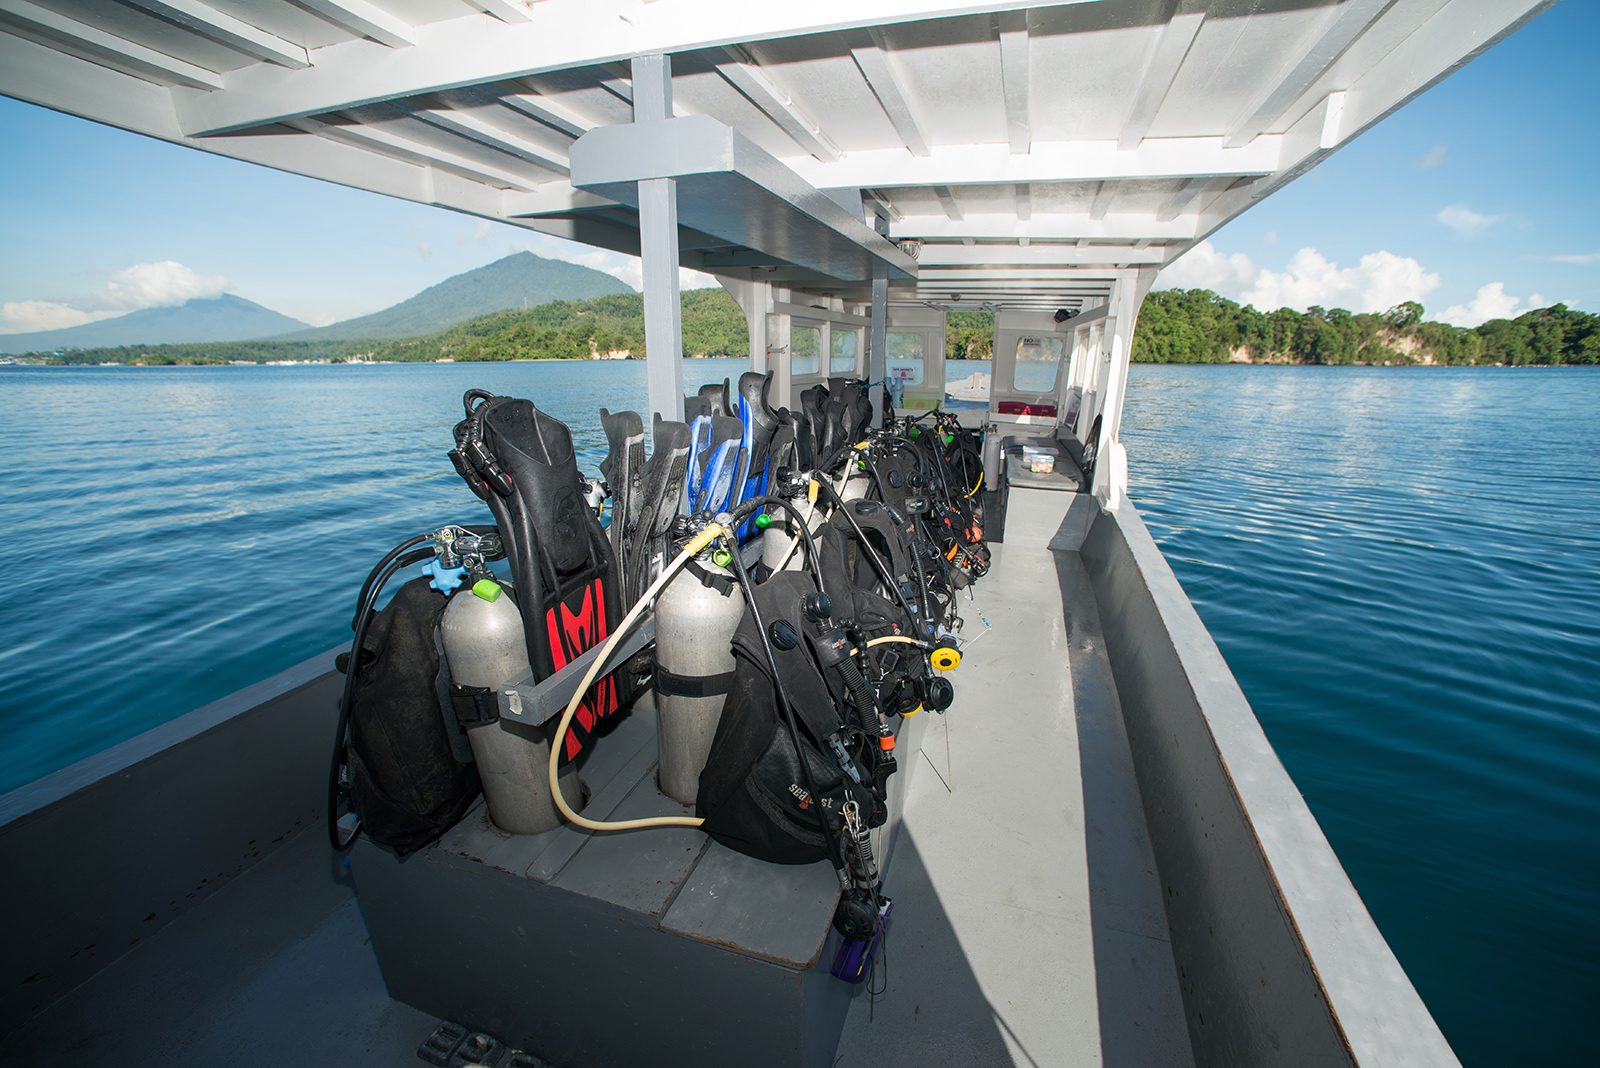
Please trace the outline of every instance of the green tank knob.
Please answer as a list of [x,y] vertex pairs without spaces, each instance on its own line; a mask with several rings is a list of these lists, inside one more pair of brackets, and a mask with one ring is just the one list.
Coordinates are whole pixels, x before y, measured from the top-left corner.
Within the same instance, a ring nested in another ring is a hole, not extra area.
[[482,599],[491,603],[497,601],[503,591],[501,586],[492,579],[485,578],[477,581],[472,587],[473,594]]
[[755,520],[755,525],[757,529],[764,530],[772,524],[772,516],[768,513],[760,513]]
[[719,548],[713,552],[711,559],[716,566],[726,568],[732,561],[732,555],[730,551],[724,548]]

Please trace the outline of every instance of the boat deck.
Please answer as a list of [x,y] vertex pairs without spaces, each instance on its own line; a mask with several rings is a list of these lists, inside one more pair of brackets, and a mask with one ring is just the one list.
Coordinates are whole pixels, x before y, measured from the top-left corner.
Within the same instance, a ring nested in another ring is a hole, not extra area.
[[[1009,537],[966,613],[969,640],[991,623],[956,674],[957,706],[926,729],[906,809],[905,831],[885,880],[897,908],[884,962],[885,993],[855,1001],[837,1054],[839,1066],[962,1063],[1181,1065],[1192,1059],[1156,868],[1095,601],[1077,553],[1047,548],[1069,495],[1031,489],[1012,493]],[[300,1063],[410,1064],[438,1021],[387,998],[344,862],[329,856],[320,826],[298,835],[8,1038],[0,1058],[20,1062],[285,1064]]]

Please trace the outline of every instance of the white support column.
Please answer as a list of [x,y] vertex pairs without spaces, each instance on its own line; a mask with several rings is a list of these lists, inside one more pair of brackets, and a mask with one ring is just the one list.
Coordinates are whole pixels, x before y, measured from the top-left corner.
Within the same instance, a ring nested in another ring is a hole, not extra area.
[[885,385],[887,370],[887,300],[888,284],[887,279],[880,276],[873,279],[870,320],[867,380],[873,384],[869,392],[872,404],[873,426],[881,426],[887,400]]
[[1111,334],[1104,377],[1105,386],[1101,408],[1102,425],[1092,491],[1107,509],[1115,510],[1125,497],[1127,488],[1127,457],[1120,440],[1120,422],[1124,404],[1133,337],[1139,308],[1157,273],[1154,267],[1119,273],[1112,300],[1114,326],[1108,325]]
[[[675,179],[661,178],[638,182],[641,251],[647,370],[648,404],[651,411],[670,421],[683,418],[683,386],[678,224]],[[635,57],[632,62],[634,121],[638,123],[662,122],[672,117],[671,61],[668,56],[658,54]]]

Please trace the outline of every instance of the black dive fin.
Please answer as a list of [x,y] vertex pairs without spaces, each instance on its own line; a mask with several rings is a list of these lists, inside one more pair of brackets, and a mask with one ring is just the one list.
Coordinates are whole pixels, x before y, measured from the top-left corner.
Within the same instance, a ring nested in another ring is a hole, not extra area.
[[616,574],[621,582],[625,601],[630,605],[640,591],[630,589],[629,577],[633,572],[629,564],[636,550],[632,534],[636,526],[644,473],[645,455],[643,423],[638,414],[632,411],[613,413],[602,407],[599,416],[609,445],[608,457],[601,463],[601,472],[610,489],[612,506],[608,535],[612,546]]
[[819,385],[806,389],[801,396],[801,402],[807,428],[807,433],[801,441],[802,458],[807,467],[813,467],[823,461],[827,422],[824,409],[828,398],[827,387]]
[[653,425],[653,449],[646,469],[635,535],[638,551],[630,565],[634,571],[634,583],[639,593],[647,586],[656,563],[668,549],[668,539],[672,522],[680,514],[690,448],[690,429],[687,423],[662,420],[657,413]]
[[725,379],[720,385],[715,383],[703,385],[698,389],[698,395],[708,401],[712,407],[711,414],[736,417],[738,413],[730,407],[731,397],[730,380]]

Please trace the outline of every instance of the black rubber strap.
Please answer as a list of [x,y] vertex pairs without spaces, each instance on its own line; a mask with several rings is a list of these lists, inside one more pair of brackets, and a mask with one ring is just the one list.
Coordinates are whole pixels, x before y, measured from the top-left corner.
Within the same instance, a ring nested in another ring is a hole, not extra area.
[[499,706],[495,691],[484,687],[469,687],[453,686],[451,692],[451,704],[460,727],[469,729],[497,722],[500,718]]
[[655,688],[658,695],[700,698],[724,695],[731,691],[734,675],[733,671],[707,676],[685,676],[675,674],[657,666],[655,673]]
[[704,586],[717,592],[723,597],[729,596],[737,587],[737,582],[733,576],[725,574],[718,574],[709,570],[701,565],[696,561],[691,559],[686,565],[686,569]]

